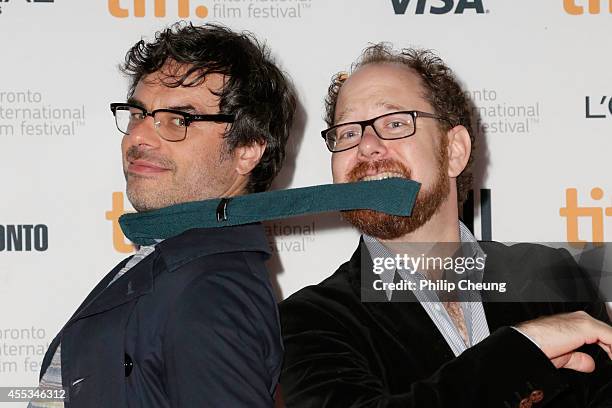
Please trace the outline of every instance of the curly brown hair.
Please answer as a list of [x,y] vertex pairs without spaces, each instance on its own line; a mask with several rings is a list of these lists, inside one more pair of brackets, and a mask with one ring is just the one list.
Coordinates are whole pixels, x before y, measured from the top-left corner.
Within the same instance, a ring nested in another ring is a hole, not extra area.
[[210,74],[222,74],[228,78],[218,95],[220,112],[234,114],[236,119],[225,135],[227,147],[230,152],[237,147],[264,142],[266,146],[262,159],[252,171],[246,189],[249,193],[267,190],[280,170],[285,157],[286,144],[291,131],[296,105],[296,95],[291,81],[276,65],[266,45],[261,43],[249,32],[235,32],[224,26],[216,24],[195,25],[191,23],[178,22],[156,33],[154,39],[148,42],[141,40],[128,51],[121,69],[132,80],[128,96],[132,95],[138,82],[145,76],[159,70],[170,60],[189,68],[183,71],[177,69],[163,84],[172,87],[201,85]]
[[[438,125],[441,131],[445,133],[456,125],[463,125],[469,133],[471,142],[471,154],[465,169],[457,178],[457,190],[458,208],[461,208],[472,188],[473,177],[471,168],[475,146],[474,132],[472,126],[472,112],[470,102],[451,69],[432,51],[425,49],[407,48],[397,51],[388,43],[378,43],[369,46],[364,50],[358,60],[352,64],[350,72],[354,72],[361,67],[371,64],[399,64],[407,67],[417,74],[421,80],[425,93],[423,97],[432,107],[435,114],[447,118],[449,122],[439,120]],[[333,126],[337,99],[340,89],[350,74],[345,72],[340,72],[333,76],[325,101],[325,120],[329,126]]]

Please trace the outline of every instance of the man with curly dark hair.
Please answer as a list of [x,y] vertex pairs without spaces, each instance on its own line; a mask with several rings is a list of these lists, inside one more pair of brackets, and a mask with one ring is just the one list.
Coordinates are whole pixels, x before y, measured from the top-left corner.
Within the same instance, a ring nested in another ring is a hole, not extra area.
[[[346,211],[343,216],[364,234],[353,257],[322,283],[300,290],[281,303],[280,308],[285,354],[281,383],[287,407],[358,407],[362,408],[411,407],[564,407],[609,406],[612,401],[612,332],[603,302],[584,279],[568,252],[531,244],[507,246],[494,242],[478,242],[459,218],[459,211],[472,184],[471,164],[474,141],[470,104],[450,68],[431,51],[418,49],[393,50],[389,44],[381,43],[368,47],[349,73],[335,75],[326,98],[327,129],[321,132],[328,149],[332,152],[331,165],[335,183],[400,177],[422,183],[410,217],[394,216],[368,210]],[[543,289],[528,303],[509,303],[510,297],[480,288],[499,287],[500,283],[513,287],[535,286]],[[473,284],[476,289],[448,290],[461,282]],[[468,260],[472,260],[470,273],[463,278]],[[547,286],[533,285],[538,276]],[[543,302],[544,299],[558,299],[558,303]]]
[[[121,147],[128,198],[154,235],[135,255],[121,262],[97,285],[50,345],[41,368],[41,387],[66,390],[66,407],[272,407],[282,356],[276,301],[264,262],[269,255],[268,242],[261,223],[221,228],[194,228],[191,223],[216,213],[189,212],[190,205],[221,198],[216,220],[224,220],[226,203],[235,196],[267,190],[282,164],[296,104],[295,94],[287,78],[273,61],[268,50],[249,33],[237,33],[217,24],[200,26],[179,23],[157,33],[152,41],[140,41],[129,50],[121,70],[131,78],[127,101],[110,104],[118,132],[123,136]],[[186,222],[181,231],[171,233],[182,220]],[[33,401],[31,407],[46,406]]]

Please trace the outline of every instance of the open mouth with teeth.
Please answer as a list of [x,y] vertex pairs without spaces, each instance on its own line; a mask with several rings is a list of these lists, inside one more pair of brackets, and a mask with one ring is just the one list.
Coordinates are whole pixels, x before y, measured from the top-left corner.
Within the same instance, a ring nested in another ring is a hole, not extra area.
[[361,178],[362,181],[367,181],[382,180],[392,178],[406,178],[406,176],[400,173],[394,172],[384,172],[378,174]]

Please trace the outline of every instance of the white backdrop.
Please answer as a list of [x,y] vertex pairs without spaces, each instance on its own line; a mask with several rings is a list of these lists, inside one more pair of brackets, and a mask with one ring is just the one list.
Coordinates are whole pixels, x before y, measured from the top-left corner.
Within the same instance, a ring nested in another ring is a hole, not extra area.
[[[478,188],[491,190],[492,238],[499,241],[565,241],[575,239],[559,209],[566,206],[566,192],[576,188],[577,205],[585,208],[578,224],[579,239],[612,241],[612,203],[611,152],[612,96],[611,67],[612,3],[586,0],[484,0],[480,1],[426,0],[84,0],[11,0],[0,3],[1,64],[0,87],[0,167],[3,177],[0,210],[0,386],[35,386],[39,365],[47,345],[97,281],[125,256],[123,238],[113,236],[113,217],[129,204],[123,195],[124,181],[121,169],[120,139],[107,104],[125,99],[127,81],[116,69],[129,47],[142,37],[150,38],[155,31],[183,17],[199,23],[218,21],[238,30],[248,29],[267,42],[281,65],[295,81],[302,102],[301,129],[294,134],[288,162],[275,186],[283,189],[331,182],[329,155],[318,133],[323,127],[323,99],[332,73],[346,69],[368,42],[391,41],[396,47],[417,46],[435,49],[456,72],[479,108],[488,130],[480,142]],[[352,254],[359,237],[333,215],[307,217],[267,225],[278,252],[270,264],[281,296],[285,297],[304,286],[319,282]],[[452,6],[447,14],[434,14],[430,7]],[[480,236],[479,206],[475,207],[475,235]]]

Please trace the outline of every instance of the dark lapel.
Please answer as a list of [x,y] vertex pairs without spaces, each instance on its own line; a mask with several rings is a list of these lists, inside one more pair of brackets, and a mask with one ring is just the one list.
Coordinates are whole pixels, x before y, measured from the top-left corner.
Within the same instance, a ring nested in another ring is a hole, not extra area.
[[50,363],[53,356],[59,344],[62,340],[62,336],[67,327],[82,317],[91,315],[91,309],[94,304],[99,305],[99,300],[118,271],[132,258],[130,256],[122,261],[98,283],[85,299],[75,312],[62,328],[50,345],[43,360],[41,368],[41,378]]
[[[381,328],[387,331],[391,338],[408,354],[423,353],[426,346],[425,358],[430,366],[438,366],[455,357],[443,336],[429,317],[414,295],[410,292],[393,294],[392,302],[385,300],[378,302],[363,302],[364,307],[371,315],[374,321],[378,323]],[[359,246],[349,262],[349,274],[353,291],[356,295],[360,297],[362,281],[361,277],[362,255],[367,256],[363,263],[364,273],[364,285],[370,285],[372,281],[366,277],[373,275],[372,269],[373,263],[362,237]],[[402,299],[398,299],[401,295]]]
[[66,325],[69,325],[79,319],[111,309],[130,301],[151,291],[153,286],[153,269],[152,265],[158,257],[157,251],[147,257],[134,267],[127,272],[111,285],[108,285],[119,271],[127,262],[129,258],[125,260],[118,265],[100,282],[73,316]]

